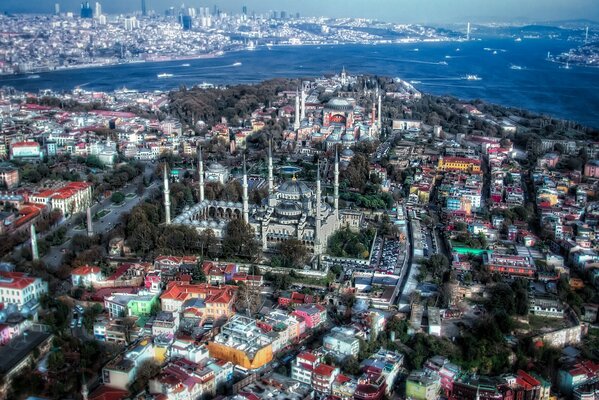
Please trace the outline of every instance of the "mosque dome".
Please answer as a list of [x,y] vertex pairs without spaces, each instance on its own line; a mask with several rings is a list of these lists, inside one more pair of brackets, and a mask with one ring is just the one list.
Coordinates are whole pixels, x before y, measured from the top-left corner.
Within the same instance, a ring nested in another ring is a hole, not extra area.
[[208,169],[209,172],[216,173],[222,173],[226,172],[226,168],[221,164],[217,162],[214,162],[209,165],[207,169]]
[[326,108],[330,110],[341,111],[347,112],[352,110],[353,106],[348,100],[343,98],[335,97],[336,98],[332,98],[326,105]]
[[355,139],[354,135],[351,134],[351,133],[347,133],[342,136],[342,141],[347,142],[353,142]]
[[302,208],[300,206],[297,202],[289,201],[283,201],[276,207],[276,211],[278,215],[286,217],[297,217],[301,216],[302,212]]
[[310,195],[312,191],[305,183],[293,179],[293,180],[285,182],[279,187],[278,192],[284,195],[296,197]]

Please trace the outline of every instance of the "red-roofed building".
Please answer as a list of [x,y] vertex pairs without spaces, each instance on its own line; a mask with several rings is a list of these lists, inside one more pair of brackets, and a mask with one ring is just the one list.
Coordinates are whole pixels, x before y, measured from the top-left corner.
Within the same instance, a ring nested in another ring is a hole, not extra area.
[[213,370],[206,366],[202,366],[182,358],[178,358],[166,364],[162,369],[159,375],[149,381],[150,393],[159,393],[166,394],[167,398],[186,399],[193,399],[205,397],[213,397],[216,393],[216,385],[215,374]]
[[223,284],[227,282],[232,280],[233,276],[237,271],[237,265],[233,263],[220,263],[209,261],[205,261],[202,266],[205,275],[208,283],[214,284]]
[[358,380],[358,384],[354,393],[354,400],[379,400],[383,398],[385,394],[386,388],[386,384],[384,375],[379,374],[365,374]]
[[292,304],[312,304],[316,302],[316,300],[314,296],[297,292],[284,292],[280,294],[278,300],[278,304],[284,307],[287,307]]
[[321,363],[314,368],[312,372],[312,386],[314,390],[322,394],[331,394],[332,386],[337,376],[340,372],[339,368],[334,367],[326,364]]
[[40,150],[40,143],[33,141],[27,141],[25,142],[18,142],[10,144],[10,159],[41,159],[42,154]]
[[291,378],[300,382],[310,385],[312,384],[312,372],[316,366],[320,363],[320,359],[317,356],[310,352],[302,352],[296,357],[295,362],[292,366],[291,374]]
[[129,395],[128,391],[109,387],[104,385],[101,385],[89,395],[89,400],[122,400],[128,397]]
[[71,271],[72,282],[73,286],[89,286],[96,282],[103,280],[103,275],[99,267],[95,266],[84,265],[75,269]]
[[30,195],[29,199],[32,203],[45,205],[50,209],[59,209],[66,218],[73,214],[84,211],[91,203],[92,190],[90,184],[86,182],[71,182],[59,188],[43,190],[43,191]]
[[196,298],[204,300],[203,316],[216,319],[224,317],[228,318],[234,314],[233,307],[238,287],[232,285],[218,286],[213,286],[205,283],[199,284],[193,284],[185,282],[173,281],[168,284],[161,297],[162,311],[181,312],[184,304],[187,300]]
[[16,304],[19,309],[26,304],[36,305],[42,295],[48,292],[48,284],[40,278],[36,277],[32,277],[25,273],[19,272],[8,272],[0,271],[0,301],[3,305],[12,304]]
[[[574,391],[581,387],[590,383],[595,383],[599,382],[599,364],[589,360],[580,362],[569,368],[560,369],[558,373],[558,386],[562,394],[569,395],[573,394]],[[592,399],[595,397],[584,397],[587,398]]]

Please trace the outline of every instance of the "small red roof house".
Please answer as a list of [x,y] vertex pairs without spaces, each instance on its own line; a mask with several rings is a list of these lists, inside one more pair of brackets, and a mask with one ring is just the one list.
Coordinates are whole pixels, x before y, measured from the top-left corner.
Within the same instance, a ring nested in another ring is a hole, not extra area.
[[103,280],[103,275],[101,270],[99,267],[95,266],[84,265],[75,269],[71,271],[72,282],[73,286],[89,286],[96,282]]

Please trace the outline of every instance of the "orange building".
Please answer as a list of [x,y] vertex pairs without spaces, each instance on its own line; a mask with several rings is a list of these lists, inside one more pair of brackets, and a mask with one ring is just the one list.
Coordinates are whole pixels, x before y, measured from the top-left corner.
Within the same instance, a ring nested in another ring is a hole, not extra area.
[[248,369],[255,369],[263,366],[272,361],[273,357],[272,337],[264,333],[258,325],[255,319],[237,314],[230,319],[226,324],[222,326],[220,333],[208,344],[209,356],[218,359],[231,362],[236,365]]

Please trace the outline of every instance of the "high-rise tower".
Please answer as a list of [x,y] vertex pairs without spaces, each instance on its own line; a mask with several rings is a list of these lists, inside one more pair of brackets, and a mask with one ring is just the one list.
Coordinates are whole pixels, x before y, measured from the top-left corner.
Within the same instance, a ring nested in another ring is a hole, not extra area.
[[146,0],[141,0],[141,10],[142,16],[147,16],[147,9]]
[[163,178],[164,180],[164,197],[165,219],[165,223],[169,226],[171,222],[170,207],[170,195],[169,182],[167,174],[167,166],[165,163],[164,168]]

